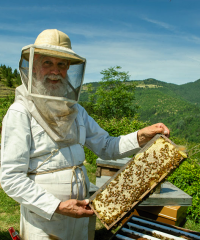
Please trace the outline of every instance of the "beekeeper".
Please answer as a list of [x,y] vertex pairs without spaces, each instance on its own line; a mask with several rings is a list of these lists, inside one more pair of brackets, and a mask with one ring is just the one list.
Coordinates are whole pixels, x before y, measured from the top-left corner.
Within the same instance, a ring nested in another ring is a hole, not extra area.
[[34,44],[23,47],[19,67],[23,84],[17,88],[15,101],[9,109],[3,121],[1,149],[2,155],[2,187],[7,194],[21,204],[20,234],[24,240],[39,240],[50,239],[53,235],[55,239],[70,240],[88,239],[88,217],[93,215],[93,211],[89,208],[88,203],[89,182],[83,162],[85,158],[83,146],[88,148],[103,159],[114,159],[126,157],[137,152],[141,147],[157,133],[163,133],[168,136],[170,130],[162,123],[156,124],[127,135],[118,137],[110,137],[87,113],[84,108],[77,104],[84,76],[86,60],[75,53],[72,49],[69,37],[63,32],[54,29],[46,30],[39,34]]

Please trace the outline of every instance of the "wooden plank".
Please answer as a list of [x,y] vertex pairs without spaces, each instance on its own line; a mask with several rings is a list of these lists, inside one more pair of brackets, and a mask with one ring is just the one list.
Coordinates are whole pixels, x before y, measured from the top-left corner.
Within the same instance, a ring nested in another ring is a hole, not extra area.
[[[120,166],[115,165],[117,166],[113,165],[103,164],[97,164],[96,163],[97,167],[110,168],[111,170],[111,168],[115,169],[119,169],[122,167]],[[106,161],[105,160],[105,162],[106,162]]]
[[100,158],[99,157],[96,161],[97,166],[103,166],[107,165],[111,167],[114,166],[118,166],[119,168],[119,169],[127,163],[131,158],[130,156],[129,158],[125,158],[113,160],[104,160]]
[[105,168],[102,167],[101,170],[101,176],[113,176],[118,170],[119,169]]
[[101,167],[97,167],[96,172],[96,177],[101,177]]

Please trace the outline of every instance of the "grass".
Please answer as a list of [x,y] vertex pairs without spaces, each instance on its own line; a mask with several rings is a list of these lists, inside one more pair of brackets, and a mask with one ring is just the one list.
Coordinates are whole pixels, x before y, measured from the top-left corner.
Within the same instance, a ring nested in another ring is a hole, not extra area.
[[[19,232],[20,214],[20,208],[19,204],[12,199],[13,198],[8,197],[4,191],[0,187],[0,239],[8,240],[11,239],[9,234],[8,231],[9,227],[14,227],[15,230]],[[101,220],[97,219],[96,224],[95,240],[109,240],[114,233],[115,229],[114,231],[107,231],[107,230],[100,221]],[[89,179],[94,185],[96,182],[96,178],[95,174],[96,170],[96,167],[90,164],[85,162],[84,164],[86,167]],[[195,223],[195,222],[191,220],[187,220],[184,226],[182,227],[195,231],[200,232],[200,223]]]
[[15,92],[15,88],[14,87],[12,88],[7,87],[3,81],[1,79],[0,84],[0,91],[1,89],[0,94],[0,98],[5,98],[7,96],[13,95]]
[[192,230],[198,232],[200,232],[200,223],[196,223],[193,221],[189,219],[190,220],[187,220],[183,227],[184,228]]
[[19,232],[20,214],[20,207],[19,203],[18,203],[11,198],[7,196],[7,194],[2,190],[4,189],[0,188],[0,239],[11,239],[8,230],[10,227],[14,227],[15,230]]
[[19,223],[18,225],[20,218],[19,216],[20,212],[20,207],[19,203],[18,203],[11,198],[7,196],[3,190],[4,189],[0,189],[0,229],[2,230],[6,230],[11,226],[19,230]]
[[87,174],[89,179],[91,183],[96,184],[96,174],[95,176],[96,170],[96,166],[93,165],[88,163],[85,161],[84,162],[84,166],[85,166],[87,170]]

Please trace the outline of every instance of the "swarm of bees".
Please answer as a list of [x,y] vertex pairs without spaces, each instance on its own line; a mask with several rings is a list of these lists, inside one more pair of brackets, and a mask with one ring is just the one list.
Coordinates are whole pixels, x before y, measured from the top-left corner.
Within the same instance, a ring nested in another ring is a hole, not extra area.
[[104,190],[101,189],[96,196],[91,202],[91,205],[97,215],[104,224],[106,226],[112,225],[117,221],[125,214],[130,210],[140,201],[162,180],[169,174],[171,170],[176,168],[179,164],[182,159],[188,157],[185,153],[176,148],[173,144],[161,136],[161,137],[156,140],[146,151],[139,153],[126,165],[125,169],[115,176],[106,186]]

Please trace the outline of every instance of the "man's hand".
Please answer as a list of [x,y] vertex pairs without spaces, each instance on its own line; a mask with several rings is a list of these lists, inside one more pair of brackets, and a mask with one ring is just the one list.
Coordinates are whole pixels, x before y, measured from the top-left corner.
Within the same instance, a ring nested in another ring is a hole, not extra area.
[[93,215],[94,214],[93,210],[91,210],[89,206],[88,207],[89,201],[88,199],[80,201],[81,200],[71,199],[64,202],[61,202],[57,208],[55,212],[60,214],[76,218],[87,217],[89,217]]
[[150,140],[157,134],[159,134],[157,133],[163,134],[168,137],[170,136],[170,132],[168,128],[162,123],[158,123],[153,125],[152,125],[142,129],[138,131],[138,142],[140,147],[147,143]]

